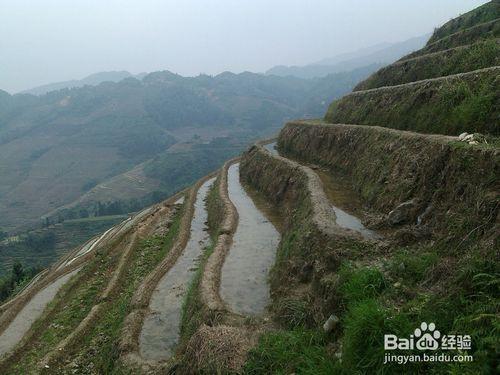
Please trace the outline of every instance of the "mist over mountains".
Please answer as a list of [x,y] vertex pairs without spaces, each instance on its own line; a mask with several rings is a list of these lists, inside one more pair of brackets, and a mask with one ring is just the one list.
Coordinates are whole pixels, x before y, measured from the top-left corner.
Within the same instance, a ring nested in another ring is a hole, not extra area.
[[275,133],[285,121],[294,118],[312,118],[322,116],[331,101],[351,91],[355,85],[381,67],[384,62],[393,61],[422,45],[429,36],[423,36],[395,44],[384,44],[323,60],[304,67],[274,67],[265,74],[224,72],[216,76],[185,77],[168,71],[134,75],[126,71],[99,72],[81,79],[54,83],[33,88],[14,95],[0,91],[0,177],[3,183],[0,187],[0,228],[11,232],[50,220],[74,219],[83,216],[97,216],[103,214],[105,205],[113,204],[113,213],[122,214],[149,204],[189,184],[244,148],[252,140]]
[[[340,63],[349,57],[368,64],[320,77],[306,78],[245,72],[238,74],[225,72],[215,76],[204,75],[186,77],[167,71],[134,75],[126,71],[100,72],[81,79],[54,83],[33,88],[14,95],[0,91],[0,231],[11,235],[35,228],[54,228],[33,237],[55,235],[55,250],[44,251],[47,262],[67,247],[69,237],[82,241],[127,214],[159,201],[192,183],[200,177],[219,167],[225,160],[240,153],[254,140],[276,134],[284,122],[294,118],[317,118],[323,115],[331,101],[348,93],[359,83],[381,67],[381,63],[370,63],[390,48],[383,44],[372,48],[336,58]],[[19,252],[30,265],[42,260],[39,250],[17,246],[2,254],[13,259]],[[394,60],[402,56],[396,53],[393,47]]]
[[323,77],[332,74],[346,71],[373,64],[388,64],[411,52],[419,49],[424,46],[431,34],[427,34],[422,36],[413,38],[397,43],[383,43],[350,53],[342,54],[303,66],[276,66],[266,71],[266,75],[293,76],[301,78],[308,78]]
[[[187,185],[200,176],[219,166],[225,159],[239,152],[253,139],[275,133],[283,122],[294,117],[321,117],[330,101],[347,93],[361,80],[379,67],[369,66],[349,72],[308,80],[292,77],[267,76],[248,72],[239,74],[227,72],[214,76],[185,77],[166,71],[151,73],[138,80],[125,72],[100,73],[79,81],[70,81],[71,85],[86,83],[83,87],[66,88],[39,95],[0,93],[0,228],[11,231],[39,223],[41,219],[61,220],[59,207],[66,207],[62,218],[100,215],[99,205],[121,202],[113,213],[125,213],[150,203]],[[107,81],[92,86],[101,79],[116,79],[127,76],[118,82]],[[50,85],[30,90],[36,93],[48,89]]]
[[133,78],[141,79],[148,73],[142,73],[134,75],[126,71],[110,71],[108,72],[101,72],[92,74],[82,79],[58,82],[44,85],[21,91],[20,94],[42,95],[47,93],[53,91],[69,88],[81,87],[87,85],[94,86],[104,82],[118,82],[126,78],[134,77]]

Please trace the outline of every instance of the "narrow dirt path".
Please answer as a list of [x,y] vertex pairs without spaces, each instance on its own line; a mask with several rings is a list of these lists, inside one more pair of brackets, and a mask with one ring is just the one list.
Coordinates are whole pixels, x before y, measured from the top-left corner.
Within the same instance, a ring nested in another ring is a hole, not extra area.
[[47,305],[52,300],[63,285],[82,268],[79,268],[59,278],[36,294],[23,308],[17,315],[4,332],[0,336],[0,356],[1,356],[13,349],[18,344],[34,322],[39,318]]
[[220,292],[222,298],[233,312],[240,314],[253,316],[262,314],[270,301],[270,295],[269,286],[267,281],[269,272],[274,263],[276,252],[280,239],[280,234],[274,226],[255,205],[240,183],[239,176],[239,163],[230,166],[228,170],[228,189],[229,197],[238,212],[239,218],[238,226],[233,237],[233,242],[222,268]]
[[194,207],[194,215],[191,223],[190,238],[182,254],[175,264],[159,282],[152,295],[149,307],[150,313],[145,317],[139,339],[140,356],[147,360],[154,361],[168,360],[174,352],[180,337],[180,329],[183,300],[188,287],[196,269],[197,261],[202,254],[205,247],[209,245],[210,238],[206,229],[207,213],[205,206],[205,199],[215,178],[211,178],[203,183],[198,191]]

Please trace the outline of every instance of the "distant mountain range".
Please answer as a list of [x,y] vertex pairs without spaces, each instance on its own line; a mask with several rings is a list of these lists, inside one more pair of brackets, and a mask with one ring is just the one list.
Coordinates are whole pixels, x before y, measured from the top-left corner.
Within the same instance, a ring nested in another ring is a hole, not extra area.
[[106,72],[101,72],[93,74],[79,80],[72,80],[53,83],[39,86],[20,92],[22,94],[42,95],[52,91],[70,88],[82,87],[86,85],[95,86],[103,82],[118,82],[126,78],[134,78],[141,79],[148,74],[146,73],[142,73],[134,75],[126,71],[110,71]]
[[114,204],[112,213],[125,213],[148,204],[189,184],[216,167],[224,160],[239,152],[252,139],[273,134],[289,119],[321,117],[332,100],[348,93],[359,82],[381,67],[422,46],[429,37],[424,36],[393,44],[384,44],[328,59],[303,67],[276,67],[264,74],[224,72],[216,76],[185,77],[166,71],[135,75],[125,71],[100,72],[81,79],[39,86],[13,96],[0,90],[0,215],[0,227],[9,232],[14,232],[35,224],[43,217],[77,218],[82,215],[98,215],[104,204]]
[[373,65],[351,71],[314,79],[269,76],[247,72],[239,74],[227,72],[214,76],[185,77],[166,71],[151,73],[138,80],[127,72],[98,73],[81,80],[44,86],[30,91],[41,95],[21,94],[11,95],[0,90],[0,228],[11,233],[40,222],[40,218],[77,218],[81,216],[124,213],[133,211],[190,184],[201,176],[216,168],[226,159],[240,152],[252,139],[273,134],[290,118],[321,117],[331,100],[342,96],[381,66]]
[[266,73],[267,75],[288,76],[294,76],[300,78],[308,78],[323,77],[332,74],[351,70],[373,64],[389,64],[407,54],[423,47],[431,35],[427,34],[422,36],[413,38],[397,43],[385,43],[363,49],[350,53],[342,54],[303,66],[276,66],[270,69]]

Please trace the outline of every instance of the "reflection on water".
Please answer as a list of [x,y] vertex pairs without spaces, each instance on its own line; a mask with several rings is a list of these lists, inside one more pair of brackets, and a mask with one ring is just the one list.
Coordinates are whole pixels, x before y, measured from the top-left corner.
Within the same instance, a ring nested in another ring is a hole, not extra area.
[[47,306],[54,298],[57,293],[66,282],[74,275],[78,273],[81,267],[65,275],[60,277],[37,293],[21,310],[7,328],[0,336],[0,356],[13,349],[15,345],[19,342],[30,328],[33,323],[39,318]]
[[229,196],[238,211],[239,217],[238,226],[233,238],[233,243],[222,268],[220,292],[222,297],[232,311],[245,315],[257,315],[263,313],[270,300],[268,280],[268,274],[275,261],[276,252],[280,239],[279,233],[273,225],[256,206],[252,200],[247,194],[240,183],[239,176],[239,164],[233,164],[228,171],[228,188]]
[[271,143],[265,144],[263,147],[272,153],[272,154],[277,155],[279,154],[277,148],[277,142],[273,142]]
[[149,307],[151,312],[145,319],[140,336],[140,353],[145,359],[158,361],[167,359],[171,357],[179,340],[180,332],[181,312],[184,296],[195,271],[197,262],[203,251],[210,243],[210,238],[205,226],[207,215],[204,200],[215,177],[204,183],[198,191],[195,204],[194,216],[192,220],[190,238],[182,254],[174,265],[158,284],[152,296]]
[[185,199],[184,195],[181,196],[181,197],[177,199],[174,203],[175,205],[179,205],[183,204]]
[[367,238],[380,238],[380,236],[375,232],[365,227],[359,218],[347,212],[348,211],[361,216],[362,212],[361,205],[357,195],[353,191],[349,182],[344,178],[340,176],[333,176],[329,173],[317,169],[316,172],[322,181],[324,190],[332,205],[332,209],[336,216],[336,223],[341,227],[359,232],[362,235]]
[[[335,176],[320,170],[315,171],[323,182],[325,191],[332,205],[332,209],[336,216],[336,223],[341,227],[349,229],[358,232],[366,238],[381,238],[378,234],[364,226],[359,218],[350,213],[362,215],[361,205],[357,195],[353,192],[350,184],[343,178],[339,176]],[[280,155],[276,147],[276,141],[263,146],[274,155]]]

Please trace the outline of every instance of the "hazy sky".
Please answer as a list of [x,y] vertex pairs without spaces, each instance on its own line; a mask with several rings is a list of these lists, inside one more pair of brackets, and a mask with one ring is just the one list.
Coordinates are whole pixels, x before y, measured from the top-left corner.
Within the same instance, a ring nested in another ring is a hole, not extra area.
[[84,0],[0,0],[0,88],[12,93],[41,84],[83,77],[94,72],[110,70],[127,70],[134,73],[167,69],[183,75],[216,74],[226,70],[262,72],[275,65],[301,65],[383,42],[394,42],[425,34],[449,19],[487,2],[483,0]]

